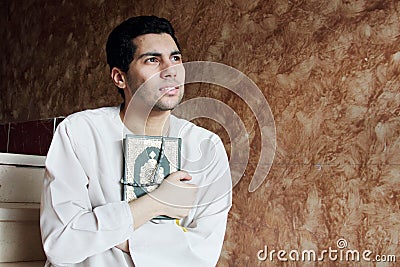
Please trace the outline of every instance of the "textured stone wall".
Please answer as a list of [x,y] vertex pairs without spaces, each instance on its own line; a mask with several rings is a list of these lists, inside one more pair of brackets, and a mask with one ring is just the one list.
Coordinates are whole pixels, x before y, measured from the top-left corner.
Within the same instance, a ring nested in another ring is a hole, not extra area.
[[[55,117],[83,109],[119,103],[119,97],[110,80],[104,54],[105,41],[110,30],[129,15],[152,14],[166,17],[174,24],[186,60],[208,60],[228,64],[249,76],[258,86],[268,101],[275,119],[277,138],[277,147],[274,164],[266,180],[255,192],[248,192],[248,186],[260,154],[260,130],[250,109],[244,102],[227,90],[208,85],[194,85],[187,88],[186,99],[202,96],[218,99],[230,105],[242,119],[249,133],[251,147],[250,160],[245,175],[233,191],[233,202],[223,253],[218,266],[336,266],[338,262],[301,262],[257,261],[257,252],[262,248],[292,250],[337,248],[336,241],[343,237],[348,243],[348,248],[362,250],[368,249],[378,254],[399,256],[400,209],[400,2],[392,0],[298,0],[154,1],[0,1],[2,33],[1,73],[1,122]],[[218,124],[206,119],[196,121],[220,134],[229,150],[229,141],[226,131]],[[358,266],[375,266],[376,263],[364,262]],[[393,263],[378,266],[395,266]]]

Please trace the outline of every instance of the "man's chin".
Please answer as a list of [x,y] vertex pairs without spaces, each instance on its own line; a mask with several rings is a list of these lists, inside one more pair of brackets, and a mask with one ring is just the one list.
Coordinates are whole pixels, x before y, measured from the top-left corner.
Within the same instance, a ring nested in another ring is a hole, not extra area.
[[171,98],[170,101],[159,101],[153,106],[152,110],[157,111],[169,111],[173,110],[176,106],[178,106],[182,99],[182,97],[180,97],[178,101],[178,99],[172,100]]
[[151,109],[154,111],[170,111],[174,109],[177,105],[172,106],[162,105],[156,105]]

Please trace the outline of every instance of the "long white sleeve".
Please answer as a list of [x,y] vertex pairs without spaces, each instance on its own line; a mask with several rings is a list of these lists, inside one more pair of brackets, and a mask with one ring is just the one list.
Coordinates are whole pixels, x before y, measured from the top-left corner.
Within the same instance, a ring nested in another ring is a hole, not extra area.
[[[81,262],[93,255],[102,253],[127,239],[134,228],[129,206],[126,202],[120,201],[107,202],[103,199],[94,200],[90,198],[91,192],[100,190],[98,181],[99,177],[89,174],[90,170],[85,170],[80,163],[89,159],[85,155],[78,155],[83,158],[78,159],[72,130],[68,118],[59,125],[53,139],[46,161],[46,171],[42,198],[41,217],[41,229],[44,249],[49,261],[53,264],[61,265]],[[96,161],[102,155],[96,155],[96,151],[92,151],[92,160]],[[95,168],[101,168],[101,162],[94,162]],[[103,198],[100,191],[99,198]],[[93,202],[98,202],[94,207]],[[117,182],[119,177],[115,177]]]

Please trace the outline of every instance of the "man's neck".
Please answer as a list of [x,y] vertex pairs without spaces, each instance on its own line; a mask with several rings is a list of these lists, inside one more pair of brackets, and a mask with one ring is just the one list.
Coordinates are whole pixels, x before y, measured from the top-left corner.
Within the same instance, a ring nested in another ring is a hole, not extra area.
[[155,136],[164,136],[168,135],[170,124],[169,117],[170,119],[170,111],[151,111],[151,112],[146,122],[145,133],[146,135]]
[[135,134],[142,134],[152,136],[164,136],[168,135],[170,124],[169,117],[170,119],[170,111],[160,111],[152,110],[146,120],[145,115],[135,113],[135,114],[130,113],[126,116],[127,109],[125,105],[120,111],[120,115],[121,119],[128,128]]

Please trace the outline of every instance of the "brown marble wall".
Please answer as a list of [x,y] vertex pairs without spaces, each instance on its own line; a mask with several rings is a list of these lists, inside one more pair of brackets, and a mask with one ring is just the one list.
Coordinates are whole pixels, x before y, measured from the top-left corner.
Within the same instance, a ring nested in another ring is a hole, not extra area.
[[[248,192],[248,186],[260,154],[260,130],[250,109],[246,104],[227,90],[208,85],[194,85],[187,89],[186,100],[200,95],[221,100],[230,105],[243,120],[249,133],[251,147],[250,160],[245,175],[233,190],[234,204],[230,215],[226,240],[219,266],[337,266],[340,262],[329,261],[327,255],[324,262],[279,262],[275,254],[274,262],[257,260],[257,252],[266,245],[271,250],[337,249],[336,241],[343,237],[348,243],[348,249],[369,250],[376,254],[400,256],[400,206],[400,2],[393,0],[326,0],[290,1],[286,0],[160,1],[73,1],[22,1],[1,1],[1,76],[1,122],[61,116],[82,109],[119,103],[119,98],[111,83],[105,62],[104,45],[109,31],[119,22],[132,15],[153,14],[170,19],[175,26],[186,60],[209,60],[227,64],[243,72],[256,83],[267,99],[275,118],[277,137],[277,148],[274,164],[266,180],[255,192]],[[221,134],[229,151],[229,138],[221,126],[206,119],[197,119],[199,123]],[[341,262],[342,266],[396,266],[392,263],[379,265],[374,262],[351,263]]]

